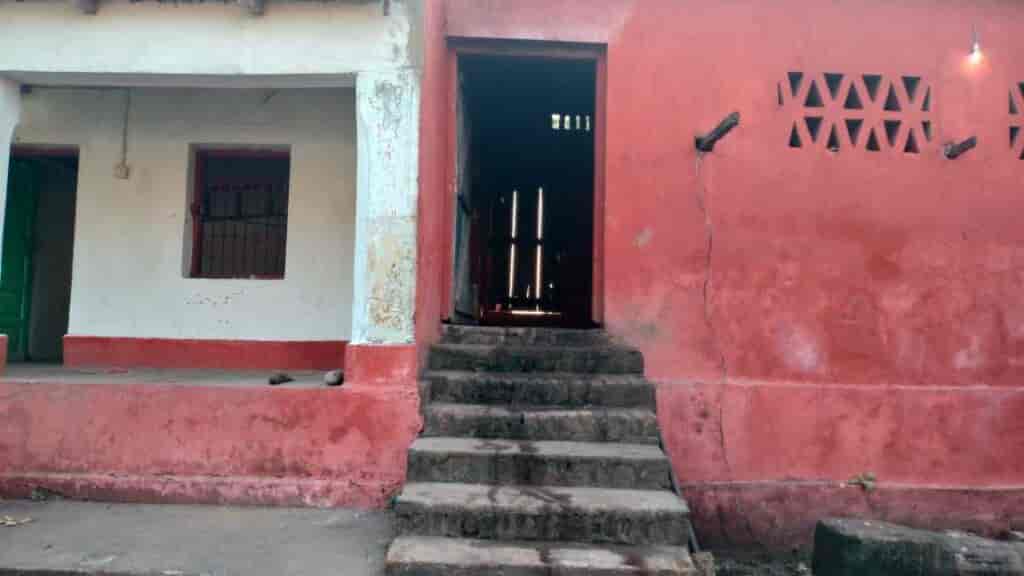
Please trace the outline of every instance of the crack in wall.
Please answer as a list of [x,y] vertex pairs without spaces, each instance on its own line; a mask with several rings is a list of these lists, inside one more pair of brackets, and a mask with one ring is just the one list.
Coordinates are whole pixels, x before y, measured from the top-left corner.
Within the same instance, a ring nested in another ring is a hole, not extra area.
[[[696,158],[696,176],[697,184],[696,203],[704,218],[705,238],[705,275],[702,291],[704,321],[712,340],[715,350],[719,357],[719,368],[721,372],[720,388],[727,383],[729,375],[727,360],[723,347],[713,320],[711,308],[712,303],[714,238],[715,232],[710,205],[709,196],[710,185],[705,182],[702,173],[704,153],[698,151]],[[720,446],[725,464],[727,469],[731,469],[724,426],[724,402],[719,398],[718,430]]]

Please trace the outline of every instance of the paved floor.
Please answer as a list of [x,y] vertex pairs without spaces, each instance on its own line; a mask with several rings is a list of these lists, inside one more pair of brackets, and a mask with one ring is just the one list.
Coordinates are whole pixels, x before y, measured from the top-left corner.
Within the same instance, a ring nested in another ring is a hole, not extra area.
[[[269,387],[268,378],[276,373],[275,371],[230,371],[199,369],[177,369],[71,368],[56,364],[12,363],[0,376],[0,382],[78,384],[155,384],[226,387]],[[308,371],[288,371],[294,381],[281,385],[282,388],[307,388],[323,386],[324,372]]]
[[[383,574],[385,552],[392,538],[392,518],[388,512],[333,510],[242,508],[108,504],[59,501],[44,502],[0,501],[0,575],[29,574],[75,574],[191,576],[202,575],[288,576],[327,575],[364,576]],[[32,521],[15,526],[4,526],[5,516],[17,522],[27,518]]]

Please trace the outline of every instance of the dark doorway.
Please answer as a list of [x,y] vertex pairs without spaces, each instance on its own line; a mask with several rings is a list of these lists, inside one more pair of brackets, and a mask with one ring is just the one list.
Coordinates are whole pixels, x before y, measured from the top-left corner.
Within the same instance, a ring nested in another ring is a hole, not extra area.
[[456,319],[487,324],[588,327],[592,325],[596,62],[588,60],[462,55],[458,60],[459,80],[457,142],[458,197],[456,223],[455,301]]
[[69,315],[78,160],[77,153],[66,151],[45,151],[25,152],[16,150],[11,157],[4,224],[3,261],[0,276],[0,331],[8,335],[8,358],[13,361],[61,362],[62,358],[62,341],[67,332]]

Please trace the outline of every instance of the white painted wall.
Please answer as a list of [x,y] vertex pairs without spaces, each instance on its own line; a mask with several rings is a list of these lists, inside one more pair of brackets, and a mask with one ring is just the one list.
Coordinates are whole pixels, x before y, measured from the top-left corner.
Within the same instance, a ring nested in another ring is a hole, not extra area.
[[[123,94],[119,91],[39,89],[22,98],[22,120],[16,131],[17,143],[77,145],[81,147],[69,334],[94,336],[272,340],[350,340],[352,321],[352,284],[356,197],[355,90],[341,89],[267,90],[151,89],[133,91],[127,159],[132,171],[129,180],[114,179],[113,170],[119,159]],[[191,230],[188,213],[190,145],[197,143],[287,145],[291,146],[291,174],[286,273],[284,280],[233,280],[191,279],[184,276],[186,232]]]
[[[6,203],[6,196],[9,167],[9,150],[15,128],[20,120],[21,106],[20,88],[18,84],[0,76],[0,196],[4,201],[0,202],[0,231],[3,231]],[[2,254],[2,246],[3,234],[0,232],[0,254]]]
[[0,2],[0,73],[17,78],[24,73],[41,76],[67,74],[85,77],[92,74],[143,75],[218,75],[222,76],[295,75],[351,75],[359,72],[417,66],[418,0],[393,1],[391,15],[384,16],[380,3],[324,2],[268,2],[266,15],[253,18],[234,2],[132,3],[127,0],[102,0],[98,15],[83,15],[68,1]]
[[409,70],[359,74],[357,82],[357,130],[361,136],[358,143],[358,197],[355,257],[355,275],[353,341],[359,344],[389,344],[412,343],[414,338],[417,226],[419,110],[419,83],[417,75]]

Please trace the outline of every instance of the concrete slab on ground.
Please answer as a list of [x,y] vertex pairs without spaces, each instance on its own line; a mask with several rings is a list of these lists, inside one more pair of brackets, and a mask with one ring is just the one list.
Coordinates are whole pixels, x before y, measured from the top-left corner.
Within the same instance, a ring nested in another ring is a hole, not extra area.
[[[392,518],[389,512],[336,510],[133,505],[54,501],[44,502],[0,501],[0,575],[27,574],[181,575],[314,576],[341,574],[348,576],[375,576],[383,574],[386,551],[393,537]],[[4,516],[14,520],[31,519],[30,523],[4,527]]]

